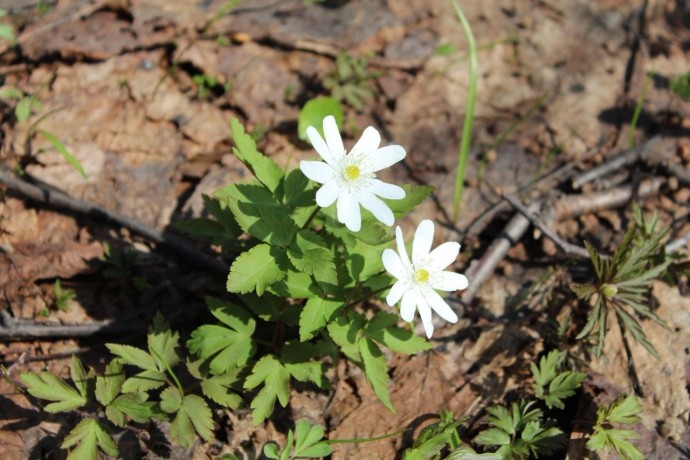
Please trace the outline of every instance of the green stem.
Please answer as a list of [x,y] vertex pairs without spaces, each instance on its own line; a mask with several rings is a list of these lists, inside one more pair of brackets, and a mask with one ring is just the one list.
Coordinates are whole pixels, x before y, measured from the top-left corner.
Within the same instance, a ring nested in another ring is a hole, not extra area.
[[301,229],[303,229],[307,228],[318,213],[321,208],[317,205],[314,210],[303,225],[302,225]]
[[322,441],[328,444],[351,444],[358,443],[371,442],[393,437],[394,437],[411,430],[408,428],[392,433],[375,437],[365,438],[343,439],[332,439]]
[[167,363],[155,350],[151,349],[150,351],[165,368],[167,372],[171,377],[174,381],[181,395],[184,396],[185,392],[179,380],[176,375],[172,370]]
[[638,98],[633,116],[631,121],[629,133],[628,138],[628,146],[631,150],[635,145],[635,133],[637,124],[650,84],[652,80],[651,76],[647,75],[644,85],[640,94]]
[[469,85],[467,105],[463,126],[462,137],[459,152],[459,158],[456,176],[456,181],[454,198],[453,221],[456,224],[459,215],[468,158],[471,144],[474,116],[474,110],[476,95],[478,75],[477,52],[476,43],[470,26],[460,8],[456,0],[449,0],[462,26],[468,44],[470,65],[469,68]]
[[350,307],[358,304],[366,300],[387,289],[390,289],[393,285],[391,284],[378,289],[371,292],[366,295],[365,295],[354,301],[348,303],[344,306],[344,310]]

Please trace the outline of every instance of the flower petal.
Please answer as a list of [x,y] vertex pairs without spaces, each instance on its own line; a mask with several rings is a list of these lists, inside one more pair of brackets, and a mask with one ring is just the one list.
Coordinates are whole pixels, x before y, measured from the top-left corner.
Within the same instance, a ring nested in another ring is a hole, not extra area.
[[402,160],[407,155],[403,147],[398,145],[391,145],[379,149],[372,154],[369,158],[373,168],[373,173],[386,168]]
[[323,129],[328,147],[333,159],[337,164],[345,155],[345,150],[340,133],[339,132],[335,118],[331,114],[323,120]]
[[447,242],[440,245],[430,253],[427,259],[430,268],[437,270],[443,270],[456,260],[460,250],[460,244],[456,242]]
[[416,290],[408,289],[404,294],[402,298],[400,313],[403,320],[407,322],[413,321],[416,308],[417,304],[416,305],[417,295],[415,291]]
[[426,219],[420,223],[414,235],[412,251],[412,261],[415,266],[422,263],[424,259],[428,256],[432,245],[434,233],[434,223],[430,220]]
[[370,179],[369,184],[369,191],[382,198],[389,199],[400,199],[404,198],[406,194],[403,188],[393,184],[389,184],[382,181],[378,179]]
[[300,168],[305,176],[314,181],[322,184],[327,182],[333,180],[334,172],[333,168],[329,165],[321,161],[308,161],[304,160],[300,162]]
[[340,194],[337,201],[337,217],[339,222],[344,223],[349,230],[353,232],[358,232],[361,228],[361,215],[359,202],[355,196],[349,192],[341,190]]
[[[370,126],[365,129],[360,138],[349,153],[349,156],[354,158],[364,156],[366,157],[366,163],[370,163],[373,154],[379,147],[381,140],[379,132],[374,128]],[[375,171],[369,166],[366,171],[363,171],[364,175]]]
[[409,267],[411,270],[412,266],[409,258],[403,237],[401,228],[398,225],[396,228],[396,240],[398,253],[404,266]]
[[340,188],[335,181],[325,183],[317,192],[316,195],[316,203],[321,207],[327,207],[331,205],[338,197],[340,193]]
[[426,301],[435,312],[445,320],[451,323],[456,323],[458,320],[458,316],[451,308],[441,296],[432,289],[427,286],[423,291],[423,296]]
[[386,298],[386,302],[387,302],[389,306],[394,306],[402,297],[406,293],[410,286],[409,281],[405,280],[398,280],[392,287],[389,293]]
[[430,284],[433,289],[445,291],[452,291],[466,289],[469,283],[467,278],[465,275],[453,272],[442,271],[434,274],[430,280]]
[[326,161],[330,165],[335,167],[338,164],[330,151],[328,146],[319,133],[318,130],[310,126],[306,131],[308,137],[312,145],[315,149],[321,158]]
[[382,255],[382,260],[385,268],[388,272],[390,274],[399,280],[407,278],[407,273],[409,269],[403,265],[399,256],[394,250],[390,249],[385,249]]
[[429,305],[423,297],[421,293],[417,292],[417,308],[419,312],[426,334],[429,339],[432,337],[434,329],[432,318],[431,309]]
[[391,210],[383,201],[367,190],[365,190],[359,193],[359,201],[362,206],[373,214],[379,221],[388,226],[392,226],[394,222],[394,216]]

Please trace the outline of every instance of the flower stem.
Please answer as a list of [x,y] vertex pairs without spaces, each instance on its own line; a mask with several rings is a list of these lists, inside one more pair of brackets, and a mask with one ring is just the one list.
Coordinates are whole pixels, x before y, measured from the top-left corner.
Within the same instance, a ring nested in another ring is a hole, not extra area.
[[304,229],[308,227],[317,214],[319,212],[320,208],[319,206],[316,206],[314,210],[302,226],[301,229]]
[[390,289],[393,285],[391,284],[378,289],[371,292],[366,295],[365,295],[354,301],[347,303],[344,307],[344,308],[348,308],[352,306],[356,305],[366,300],[387,289]]

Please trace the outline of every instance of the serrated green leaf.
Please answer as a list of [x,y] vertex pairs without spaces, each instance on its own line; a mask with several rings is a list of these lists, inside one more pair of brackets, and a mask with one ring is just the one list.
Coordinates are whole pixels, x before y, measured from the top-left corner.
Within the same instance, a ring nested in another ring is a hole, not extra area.
[[386,200],[386,203],[394,213],[396,219],[406,215],[418,205],[429,197],[434,190],[434,187],[423,185],[402,184],[401,186],[405,191],[405,198],[398,200]]
[[[385,346],[393,351],[410,355],[423,351],[433,349],[433,345],[421,337],[416,335],[412,330],[393,326],[388,328],[372,331],[367,330],[366,336]],[[379,314],[389,314],[384,312],[379,312]]]
[[288,257],[296,269],[305,273],[312,275],[316,280],[334,284],[338,282],[337,278],[333,252],[322,237],[308,229],[303,229],[298,232],[287,252]]
[[160,406],[163,411],[168,413],[172,413],[176,412],[180,409],[182,401],[182,395],[177,387],[169,386],[161,392],[160,397]]
[[257,150],[255,142],[250,135],[246,134],[245,129],[237,119],[233,118],[231,121],[231,128],[232,138],[237,148],[233,148],[233,152],[237,158],[241,161],[251,170],[255,177],[271,191],[275,191],[280,183],[283,176],[283,173],[279,166],[272,160],[265,156]]
[[276,398],[284,408],[289,400],[289,379],[290,375],[287,369],[272,355],[266,355],[259,360],[252,369],[252,372],[245,381],[244,388],[252,390],[262,384],[264,385],[252,401],[251,406],[253,410],[252,417],[253,423],[257,425],[263,422],[273,411]]
[[169,325],[160,312],[156,312],[153,319],[153,323],[149,328],[147,338],[149,350],[156,361],[160,358],[164,361],[158,365],[159,369],[171,368],[178,364],[180,360],[178,353],[179,341],[179,333],[171,330]]
[[53,147],[57,152],[61,154],[66,161],[86,179],[87,175],[83,167],[80,162],[76,159],[61,141],[51,133],[47,131],[43,130],[36,131],[45,138]]
[[72,355],[70,368],[71,378],[80,393],[83,397],[88,399],[89,385],[89,378],[87,374],[82,365],[81,361],[74,355]]
[[[148,395],[145,393],[128,393],[119,396],[106,407],[106,415],[109,408],[115,409],[127,416],[135,422],[140,423],[145,423],[152,419],[154,402],[148,402]],[[125,425],[117,425],[123,427]]]
[[539,362],[539,369],[532,362],[530,367],[536,384],[543,387],[549,384],[554,379],[557,374],[558,368],[565,354],[565,353],[558,350],[553,350],[545,356],[542,356]]
[[155,358],[143,350],[137,348],[132,346],[126,345],[109,343],[105,345],[113,355],[120,357],[122,363],[134,366],[146,370],[157,371],[161,370],[157,367]]
[[139,392],[143,392],[159,388],[166,383],[166,377],[164,372],[147,370],[139,373],[129,378],[123,383],[121,391],[124,393]]
[[227,290],[234,293],[248,293],[255,290],[260,297],[269,285],[284,278],[286,273],[277,260],[273,248],[267,244],[260,244],[239,256],[232,265],[230,271],[227,283]]
[[[315,202],[315,191],[313,187],[310,187],[310,180],[297,168],[290,171],[285,178],[283,187],[284,201],[287,206],[291,208],[300,207],[311,207]],[[313,206],[310,211],[313,211]]]
[[191,394],[193,395],[187,395],[183,398],[180,410],[180,412],[185,412],[191,421],[195,431],[203,439],[208,442],[213,441],[213,421],[211,411],[206,402],[201,397]]
[[642,420],[639,415],[642,411],[642,406],[636,396],[632,393],[623,399],[619,398],[614,401],[611,405],[606,418],[608,422],[616,423],[633,424],[638,423]]
[[42,399],[55,402],[45,406],[44,410],[51,413],[71,411],[83,406],[87,403],[87,399],[83,396],[75,389],[66,383],[65,381],[49,372],[44,371],[39,373],[34,372],[22,373],[20,378],[27,387],[27,391],[33,396]]
[[78,446],[70,452],[67,458],[71,460],[92,460],[98,458],[98,446],[105,453],[112,457],[118,457],[119,453],[117,445],[112,437],[100,423],[94,419],[84,419],[66,436],[60,448],[66,449],[76,445]]
[[285,278],[273,284],[268,288],[270,292],[281,297],[287,297],[295,299],[305,299],[315,297],[320,297],[325,295],[323,291],[308,274],[289,269],[287,270]]
[[243,231],[265,242],[273,245],[284,246],[288,245],[299,228],[290,216],[290,209],[281,203],[273,193],[264,187],[250,184],[231,184],[215,192],[214,196],[224,201],[233,214],[234,219]]
[[172,439],[177,441],[178,444],[184,448],[190,448],[193,446],[195,438],[195,430],[190,418],[186,412],[182,410],[179,410],[176,415],[170,426],[170,435]]
[[204,359],[212,358],[210,365],[212,373],[217,374],[225,372],[230,369],[239,366],[244,365],[255,351],[255,345],[251,338],[251,334],[237,331],[227,327],[215,325],[203,325],[192,332],[191,339],[186,343],[191,353],[197,354]]
[[308,137],[306,133],[308,127],[313,127],[318,131],[322,138],[324,138],[323,127],[323,121],[327,116],[332,115],[336,120],[336,124],[341,128],[343,121],[343,110],[339,101],[331,97],[317,97],[308,101],[302,108],[299,113],[298,120],[298,135],[300,139],[306,141]]
[[563,400],[575,394],[575,390],[580,387],[581,383],[586,378],[586,374],[567,371],[559,374],[549,383],[549,393],[545,400],[545,402],[549,408],[556,407],[562,410],[565,406],[562,401]]
[[331,454],[333,452],[329,444],[320,441],[324,438],[324,429],[319,425],[311,425],[307,420],[300,420],[296,425],[294,435],[294,457],[299,458],[321,458]]
[[[220,405],[232,409],[238,408],[242,401],[242,397],[230,390],[230,385],[236,381],[238,372],[234,371],[207,379],[202,380],[201,385],[202,392],[210,399]],[[232,377],[229,380],[228,376]]]
[[362,359],[359,350],[358,341],[360,340],[365,323],[365,319],[361,314],[352,312],[346,317],[340,317],[328,324],[327,329],[331,338],[340,349],[345,356],[357,363],[361,363]]
[[299,327],[300,340],[305,341],[311,339],[317,331],[326,326],[329,322],[333,320],[343,306],[342,301],[334,300],[325,298],[315,297],[309,299],[304,306],[300,315]]
[[385,358],[376,343],[371,340],[363,337],[358,343],[358,347],[364,367],[365,374],[374,391],[378,398],[391,412],[395,413],[395,410],[391,402],[388,387],[390,380],[387,371],[387,364]]
[[120,392],[125,380],[125,376],[119,359],[114,359],[106,366],[104,375],[96,377],[96,388],[95,392],[96,398],[100,403],[106,406],[112,402]]
[[490,446],[498,446],[509,445],[511,441],[511,438],[509,434],[503,430],[498,428],[490,428],[480,432],[474,440],[475,444]]

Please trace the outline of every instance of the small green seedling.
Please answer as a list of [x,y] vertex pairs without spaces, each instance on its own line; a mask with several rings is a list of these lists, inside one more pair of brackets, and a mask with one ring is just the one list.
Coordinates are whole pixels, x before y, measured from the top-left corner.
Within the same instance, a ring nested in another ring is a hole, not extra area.
[[542,399],[550,409],[554,407],[561,409],[565,407],[563,400],[573,395],[587,375],[583,373],[569,371],[559,372],[559,368],[565,357],[565,352],[557,350],[553,350],[548,355],[541,357],[538,368],[534,363],[530,363],[531,370],[535,383],[535,391],[537,398]]
[[76,294],[74,290],[67,288],[63,288],[59,279],[57,279],[54,284],[55,304],[56,309],[60,311],[65,312],[69,310],[71,301],[76,298]]
[[322,458],[332,454],[332,449],[330,445],[323,441],[324,435],[324,429],[319,425],[311,425],[307,420],[301,420],[296,424],[295,431],[289,430],[286,442],[282,449],[275,443],[269,443],[264,446],[263,450],[264,456],[270,459],[281,460],[291,460],[299,458]]
[[629,441],[640,437],[633,431],[621,428],[614,428],[613,424],[631,425],[639,423],[641,419],[639,415],[642,411],[642,407],[635,394],[631,394],[626,397],[619,397],[609,405],[601,407],[597,410],[597,421],[594,427],[594,432],[586,444],[587,448],[598,453],[613,448],[620,457],[627,460],[640,460],[644,458],[641,452]]

